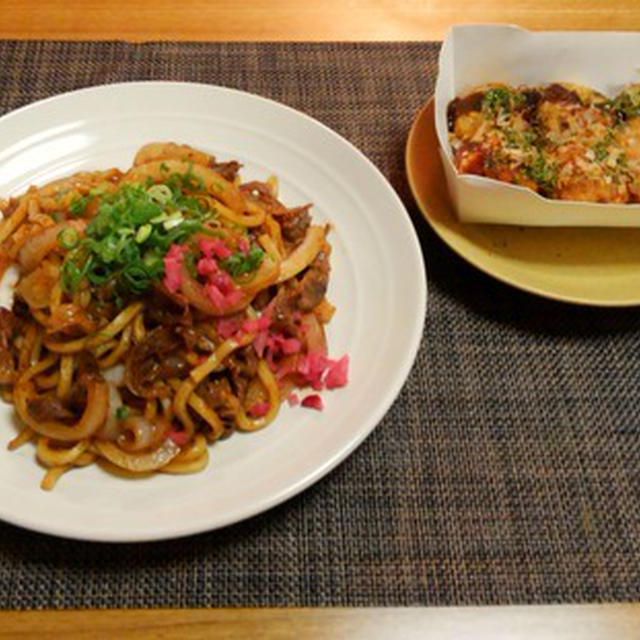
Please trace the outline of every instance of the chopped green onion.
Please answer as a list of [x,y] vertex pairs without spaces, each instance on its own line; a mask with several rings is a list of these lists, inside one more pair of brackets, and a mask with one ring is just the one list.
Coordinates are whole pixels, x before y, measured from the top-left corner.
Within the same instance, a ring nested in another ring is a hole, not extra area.
[[58,243],[63,249],[68,250],[74,249],[78,245],[79,241],[79,233],[75,228],[71,227],[65,227],[58,233],[57,238]]
[[172,214],[163,222],[163,226],[165,230],[169,230],[179,225],[183,222],[184,218],[181,212],[177,212]]
[[165,221],[169,218],[169,215],[165,212],[164,212],[159,215],[155,217],[148,221],[152,224],[159,224]]
[[87,277],[92,284],[99,285],[105,284],[109,280],[110,276],[109,272],[104,266],[100,264],[96,264],[91,269],[87,271]]
[[151,252],[147,252],[144,256],[142,261],[145,267],[152,269],[158,268],[163,265],[163,258],[157,255],[155,255]]
[[151,278],[146,268],[141,263],[135,264],[127,265],[122,272],[122,277],[130,289],[135,293],[140,293],[146,290],[150,284]]
[[522,94],[513,91],[506,87],[494,87],[485,91],[482,100],[482,107],[495,115],[501,110],[507,112],[511,111],[511,108],[521,103],[523,99]]
[[248,253],[236,252],[224,259],[220,261],[220,264],[233,278],[241,276],[256,270],[262,261],[265,253],[260,247],[253,247]]
[[167,185],[163,184],[155,184],[147,189],[147,193],[152,200],[157,203],[162,205],[166,204],[173,198],[173,194],[171,190]]
[[88,223],[84,234],[68,253],[62,266],[62,282],[65,291],[74,292],[86,284],[103,289],[102,298],[121,302],[130,294],[139,295],[164,276],[164,257],[172,243],[182,243],[194,234],[203,231],[203,222],[211,217],[211,213],[202,205],[194,193],[197,177],[188,172],[184,175],[173,174],[160,184],[123,184],[100,195],[90,196],[97,199],[97,211]]
[[84,196],[78,198],[72,202],[69,206],[69,212],[75,216],[78,216],[84,213],[87,205],[92,196]]
[[129,413],[129,407],[126,405],[120,405],[116,410],[115,415],[118,420],[124,420],[128,417]]
[[135,237],[135,241],[139,244],[141,244],[147,240],[151,234],[152,230],[152,227],[149,223],[139,227]]
[[65,290],[74,293],[77,289],[84,275],[84,270],[79,267],[74,261],[68,259],[63,263],[62,272],[62,283]]

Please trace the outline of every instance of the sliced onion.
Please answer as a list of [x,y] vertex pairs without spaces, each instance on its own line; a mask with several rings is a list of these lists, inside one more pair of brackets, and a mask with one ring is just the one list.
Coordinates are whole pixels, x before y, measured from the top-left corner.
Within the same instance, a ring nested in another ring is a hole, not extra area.
[[100,454],[110,462],[119,467],[134,472],[144,472],[153,471],[161,468],[177,456],[180,451],[180,447],[168,437],[158,448],[150,452],[142,454],[138,453],[127,453],[114,444],[110,442],[95,441],[95,446]]
[[142,165],[157,160],[175,159],[202,165],[208,165],[212,159],[210,155],[184,144],[180,145],[173,142],[153,142],[145,145],[138,150],[134,159],[134,166]]
[[100,430],[96,434],[99,438],[110,441],[115,441],[120,433],[116,412],[123,404],[120,394],[115,384],[111,381],[107,381],[109,392],[109,405],[108,414],[104,424]]
[[102,371],[101,374],[107,381],[117,387],[122,385],[124,380],[124,375],[125,369],[123,364],[117,364]]
[[120,434],[117,441],[120,448],[128,452],[135,452],[144,450],[157,446],[163,440],[171,429],[171,425],[169,421],[160,416],[155,416],[152,421],[141,415],[136,415],[127,418],[122,421]]
[[280,274],[277,281],[279,283],[286,281],[299,273],[311,263],[322,248],[325,238],[325,229],[323,226],[313,225],[308,229],[303,242],[280,264]]
[[29,272],[36,268],[47,255],[58,246],[57,238],[59,233],[63,230],[68,228],[72,228],[79,232],[83,231],[86,225],[86,221],[82,220],[71,220],[48,227],[41,232],[27,240],[18,253],[18,262],[25,272]]
[[326,354],[327,352],[327,343],[324,329],[314,313],[307,313],[302,318],[302,325],[304,328],[304,335],[306,342],[308,352],[319,351]]
[[51,293],[54,287],[59,282],[59,268],[49,262],[39,267],[32,271],[27,275],[20,279],[16,287],[16,291],[28,305],[31,309],[42,309],[49,306],[51,299]]
[[102,378],[89,378],[86,383],[87,395],[86,407],[80,419],[73,425],[67,425],[58,421],[44,422],[33,419],[28,409],[28,399],[34,395],[34,387],[32,382],[18,382],[14,389],[14,400],[17,412],[22,420],[35,431],[40,434],[56,440],[65,442],[81,440],[89,437],[99,430],[106,420],[109,409],[109,386]]

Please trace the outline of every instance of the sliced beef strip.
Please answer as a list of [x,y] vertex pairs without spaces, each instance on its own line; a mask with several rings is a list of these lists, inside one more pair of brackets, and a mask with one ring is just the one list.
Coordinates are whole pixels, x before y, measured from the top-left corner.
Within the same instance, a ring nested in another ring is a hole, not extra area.
[[303,206],[294,208],[289,210],[278,219],[281,226],[282,234],[284,240],[297,247],[304,239],[311,222],[311,216],[309,212],[311,205],[305,205]]
[[157,395],[154,387],[156,382],[166,382],[166,370],[174,370],[184,368],[181,363],[174,362],[170,355],[179,349],[182,343],[181,339],[171,327],[159,327],[147,333],[143,341],[133,347],[125,364],[125,381],[129,389],[135,394],[142,397],[153,397]]
[[318,305],[326,295],[329,280],[330,270],[329,255],[330,251],[327,244],[318,254],[304,274],[299,285],[299,292],[297,300],[297,307],[302,311],[310,311]]
[[233,182],[235,179],[242,165],[236,161],[232,161],[219,163],[214,160],[210,164],[210,168],[217,172],[228,181]]

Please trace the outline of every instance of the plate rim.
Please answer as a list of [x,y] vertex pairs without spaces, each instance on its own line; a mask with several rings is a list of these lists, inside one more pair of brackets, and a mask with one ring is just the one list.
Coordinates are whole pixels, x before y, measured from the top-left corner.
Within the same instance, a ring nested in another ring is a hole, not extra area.
[[381,422],[401,392],[415,363],[425,328],[428,295],[427,286],[426,263],[417,233],[406,207],[394,187],[371,159],[350,141],[319,120],[289,105],[261,95],[232,87],[207,83],[163,80],[144,80],[91,85],[57,94],[23,105],[0,116],[0,126],[6,126],[7,121],[54,101],[95,92],[134,88],[144,89],[150,87],[173,90],[188,86],[204,91],[229,92],[243,99],[262,101],[288,113],[291,117],[302,118],[348,148],[350,154],[356,157],[387,192],[396,209],[396,216],[410,245],[413,258],[420,267],[415,275],[414,296],[415,314],[410,329],[411,337],[393,383],[378,403],[368,420],[362,422],[358,429],[323,461],[286,483],[286,487],[231,513],[228,517],[208,518],[206,522],[195,526],[177,523],[159,530],[155,529],[128,533],[123,527],[92,533],[85,523],[43,525],[38,518],[10,513],[0,504],[0,520],[40,533],[76,540],[119,543],[148,542],[180,538],[218,529],[249,519],[271,509],[304,491],[328,474],[353,453]]
[[[615,308],[628,308],[640,305],[640,291],[637,298],[633,298],[614,300],[603,298],[589,298],[572,295],[533,285],[517,278],[506,275],[498,268],[493,268],[482,261],[469,254],[455,239],[460,236],[472,242],[468,235],[461,233],[448,233],[434,218],[429,208],[421,199],[415,181],[414,173],[411,168],[410,156],[414,141],[422,121],[430,110],[434,110],[434,96],[432,95],[415,113],[407,138],[404,155],[405,171],[412,195],[425,220],[440,239],[461,258],[478,270],[502,283],[513,287],[521,291],[554,301],[584,307]],[[440,156],[435,152],[434,157],[441,164]],[[460,223],[460,227],[464,231],[464,224]]]

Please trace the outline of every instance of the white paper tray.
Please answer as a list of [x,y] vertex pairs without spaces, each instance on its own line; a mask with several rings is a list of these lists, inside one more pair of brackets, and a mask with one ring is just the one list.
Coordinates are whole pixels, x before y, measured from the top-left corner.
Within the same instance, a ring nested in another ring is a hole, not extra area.
[[606,204],[549,200],[528,189],[479,176],[458,174],[453,162],[447,127],[447,106],[451,100],[489,82],[500,82],[513,85],[528,84],[545,84],[564,81],[589,86],[612,98],[627,84],[640,81],[640,32],[531,32],[512,25],[465,25],[453,27],[445,39],[440,55],[435,97],[436,127],[448,188],[459,218],[463,222],[542,226],[640,226],[640,204]]

